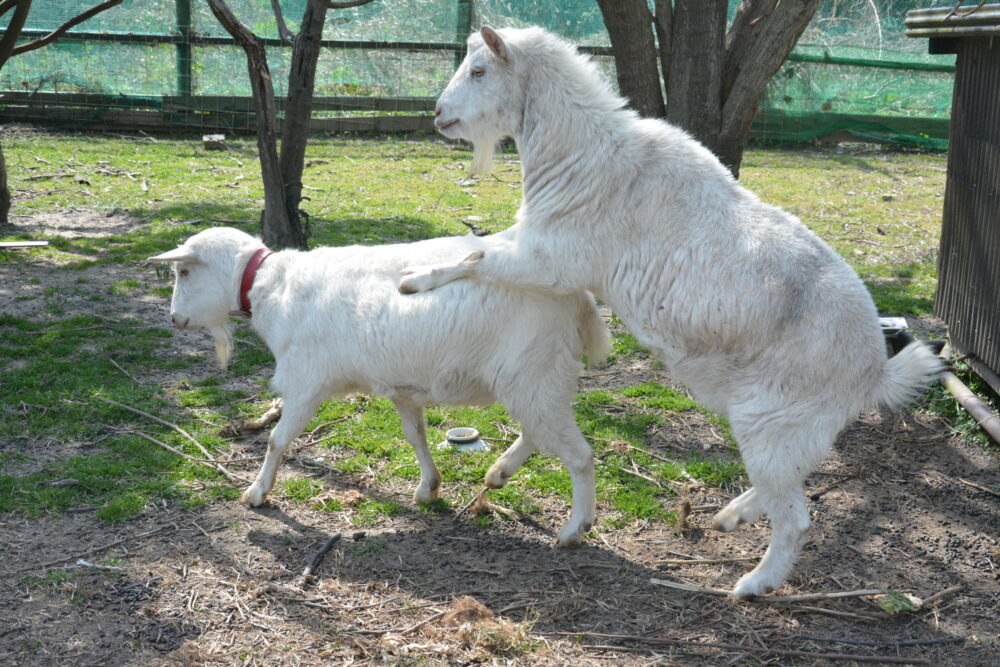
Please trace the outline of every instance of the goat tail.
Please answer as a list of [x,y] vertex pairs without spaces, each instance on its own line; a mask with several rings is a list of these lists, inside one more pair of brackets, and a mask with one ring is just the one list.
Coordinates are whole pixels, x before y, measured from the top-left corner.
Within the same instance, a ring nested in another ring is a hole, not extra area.
[[892,410],[901,408],[912,401],[932,382],[936,379],[945,368],[944,361],[920,341],[914,341],[888,360],[878,391],[877,403],[879,407]]
[[611,354],[611,336],[607,325],[597,307],[593,295],[588,292],[583,292],[577,297],[580,305],[577,317],[577,327],[587,359],[587,365],[592,367],[606,359]]

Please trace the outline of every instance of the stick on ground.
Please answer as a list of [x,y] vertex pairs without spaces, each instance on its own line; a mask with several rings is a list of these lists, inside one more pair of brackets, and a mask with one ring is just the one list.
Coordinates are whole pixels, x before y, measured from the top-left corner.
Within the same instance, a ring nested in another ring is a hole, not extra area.
[[619,635],[588,632],[561,632],[551,631],[536,633],[543,635],[609,639],[656,646],[686,646],[718,649],[728,652],[767,654],[795,657],[805,657],[815,660],[839,661],[850,660],[861,662],[894,664],[931,665],[926,659],[892,656],[878,656],[858,654],[828,653],[774,648],[770,647],[723,643],[634,635]]
[[327,539],[322,546],[312,557],[306,567],[303,571],[300,578],[303,583],[314,574],[316,569],[322,561],[333,545],[341,539],[341,534],[338,533]]
[[[885,590],[879,589],[864,589],[860,590],[783,596],[777,595],[760,595],[753,598],[754,602],[788,603],[865,596],[883,594]],[[708,587],[704,587],[659,579],[651,578],[650,583],[661,586],[692,592],[725,596],[731,595],[729,590]]]
[[[177,425],[143,411],[113,400],[98,396],[97,399],[153,421],[174,430],[186,438],[200,450],[206,459],[212,459],[213,457],[203,445],[189,433]],[[246,481],[229,472],[221,463],[210,464],[230,481],[242,484]],[[187,455],[180,454],[182,457]]]

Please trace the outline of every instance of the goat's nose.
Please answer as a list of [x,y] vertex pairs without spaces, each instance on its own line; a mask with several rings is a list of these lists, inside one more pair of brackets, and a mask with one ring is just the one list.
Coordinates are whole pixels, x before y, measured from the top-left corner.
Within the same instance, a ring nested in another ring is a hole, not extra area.
[[435,117],[436,118],[440,116],[442,112],[442,110],[440,106],[436,106],[434,115]]

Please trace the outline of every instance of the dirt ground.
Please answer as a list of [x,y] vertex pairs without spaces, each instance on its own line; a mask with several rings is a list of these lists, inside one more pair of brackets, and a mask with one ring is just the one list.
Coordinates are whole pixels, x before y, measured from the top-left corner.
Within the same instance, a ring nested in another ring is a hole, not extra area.
[[[348,506],[357,495],[397,501],[406,511],[363,530],[350,522],[351,512],[328,513],[281,499],[251,511],[232,501],[189,510],[165,502],[122,524],[109,524],[84,511],[29,520],[13,514],[0,519],[0,665],[460,664],[627,665],[817,664],[863,662],[967,666],[1000,664],[1000,542],[1000,499],[989,490],[1000,487],[998,459],[965,444],[934,417],[919,410],[892,424],[869,414],[844,431],[828,460],[807,480],[813,523],[809,544],[781,596],[891,588],[923,599],[920,609],[888,615],[871,595],[790,602],[737,602],[723,596],[661,587],[653,579],[723,589],[731,587],[762,553],[770,533],[765,519],[726,535],[708,530],[711,514],[734,494],[694,485],[687,489],[693,510],[684,532],[660,522],[637,522],[618,529],[602,527],[580,547],[557,551],[551,544],[569,509],[555,500],[535,519],[497,520],[481,528],[468,513],[428,514],[413,507],[409,485],[338,473],[301,452],[284,464],[284,474],[315,475]],[[692,416],[656,433],[649,447],[668,456],[719,444],[705,418]],[[647,380],[670,382],[654,367],[635,361],[587,373],[580,388],[624,386]],[[0,297],[77,278],[40,263],[16,274],[0,268]],[[98,285],[129,277],[149,279],[150,267],[89,268],[84,276]],[[165,323],[166,299],[131,300],[136,317]],[[176,336],[172,353],[209,352],[212,343],[197,333]],[[233,448],[233,459],[263,452],[266,436],[243,437]],[[332,546],[308,581],[300,577],[305,566],[332,537]],[[3,300],[3,311],[30,318],[33,301]],[[94,310],[93,302],[66,300],[64,317]],[[79,575],[37,583],[47,572],[68,568]],[[109,570],[86,566],[112,558],[120,563]],[[255,470],[252,464],[228,466],[246,477]],[[106,222],[118,229],[136,222],[115,218]],[[29,224],[52,230],[51,221],[32,219]],[[73,224],[61,219],[65,233],[75,233]],[[81,224],[102,226],[81,213]],[[455,489],[444,487],[442,497],[455,498]]]

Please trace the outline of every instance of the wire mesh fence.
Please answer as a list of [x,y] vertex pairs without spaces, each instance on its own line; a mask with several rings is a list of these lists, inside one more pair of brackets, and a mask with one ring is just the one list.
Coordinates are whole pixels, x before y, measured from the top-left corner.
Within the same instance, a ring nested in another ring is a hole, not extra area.
[[[127,0],[81,25],[53,45],[12,58],[0,72],[0,119],[75,128],[211,129],[248,130],[255,126],[245,56],[201,0]],[[615,73],[607,36],[596,0],[379,0],[357,8],[329,11],[316,81],[315,129],[325,130],[377,129],[386,130],[429,129],[432,106],[463,54],[465,36],[478,25],[511,26],[541,25],[570,39],[592,54],[612,81]],[[908,9],[953,4],[952,0],[824,0],[794,52],[772,81],[753,132],[758,140],[796,141],[845,133],[858,138],[943,148],[950,109],[954,56],[928,56],[926,42],[904,38],[903,20]],[[227,0],[235,15],[265,41],[275,92],[280,97],[285,91],[292,49],[281,43],[270,0]],[[95,3],[91,0],[49,0],[35,2],[23,35],[24,40],[40,37]],[[281,0],[284,16],[294,32],[307,0]],[[731,15],[739,2],[730,0]]]

